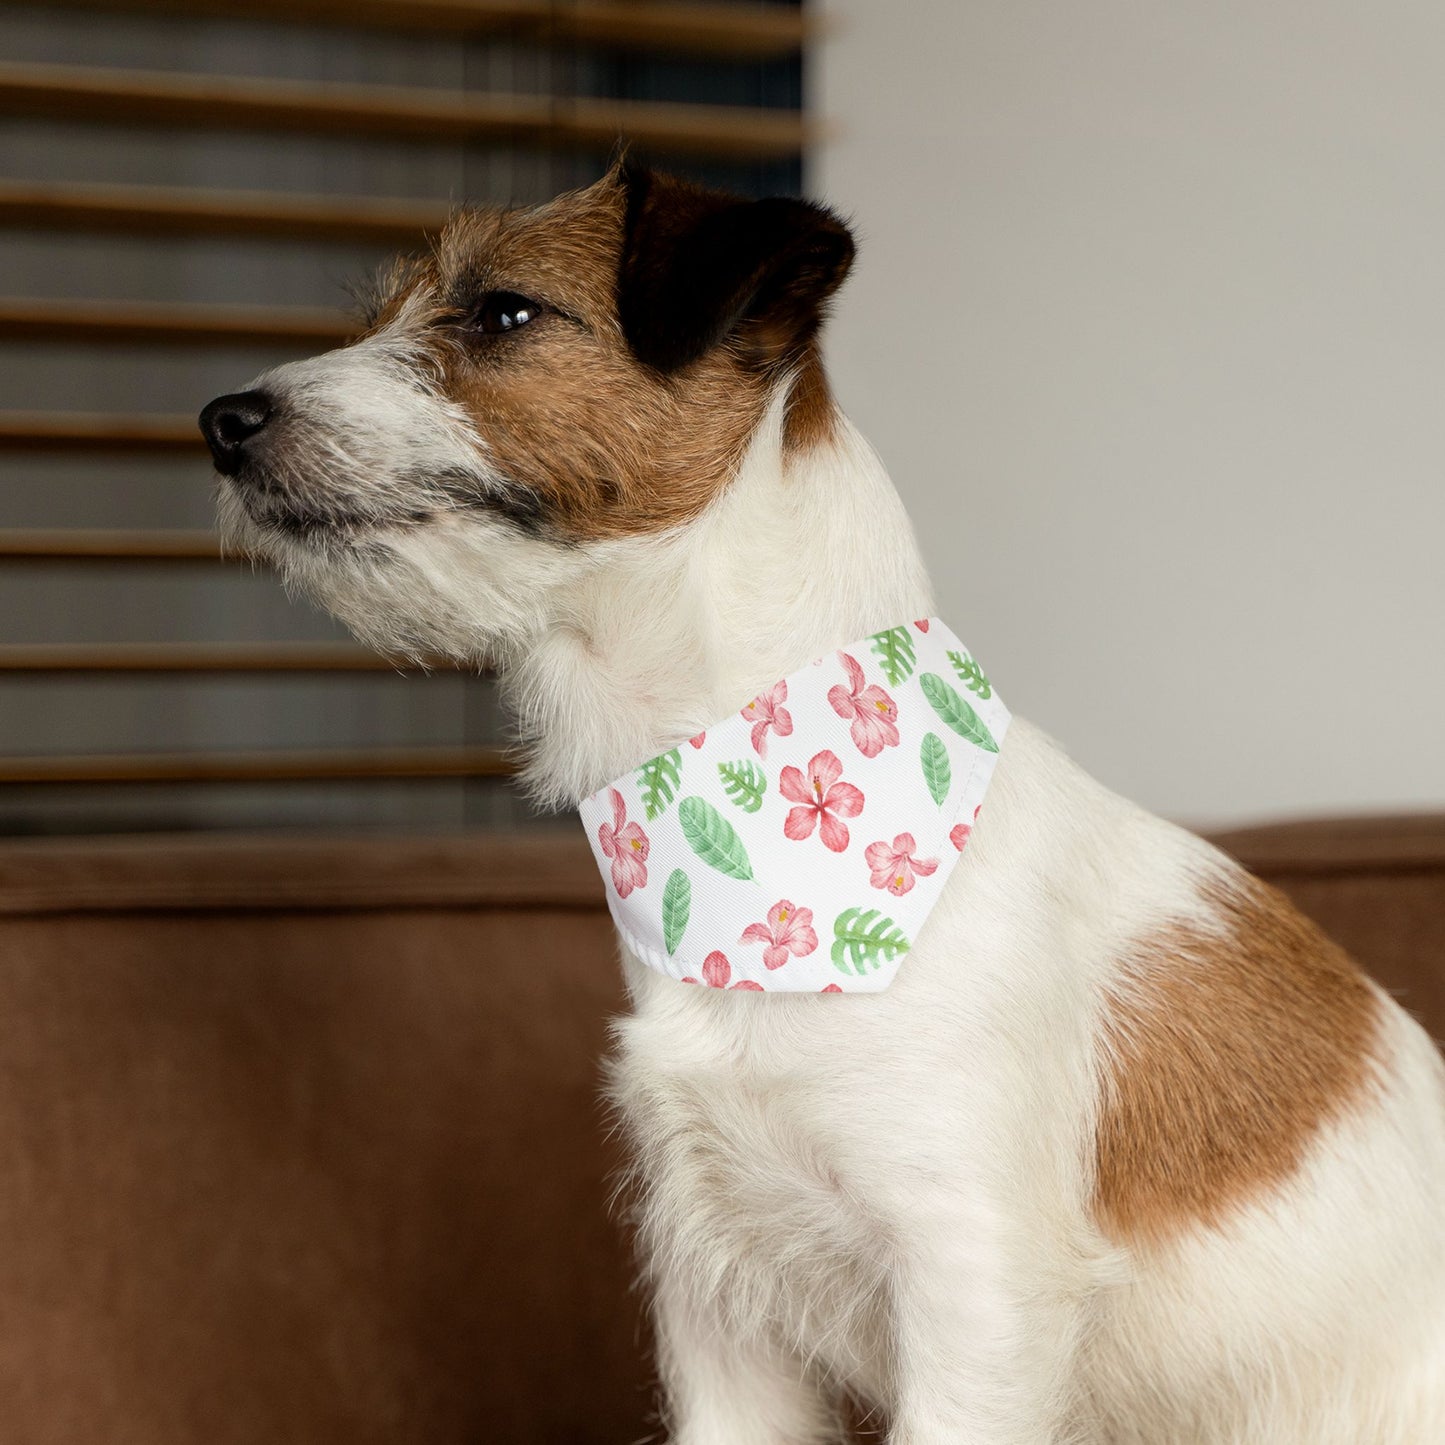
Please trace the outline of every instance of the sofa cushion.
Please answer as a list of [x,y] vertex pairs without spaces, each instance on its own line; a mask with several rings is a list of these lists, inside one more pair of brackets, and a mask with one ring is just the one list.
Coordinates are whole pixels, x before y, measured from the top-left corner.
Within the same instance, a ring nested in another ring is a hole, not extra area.
[[[579,832],[537,835],[364,838],[210,836],[17,841],[0,844],[0,1201],[0,1419],[13,1445],[255,1445],[463,1445],[486,1441],[622,1445],[654,1432],[647,1345],[623,1232],[605,1205],[618,1162],[598,1097],[607,1018],[624,1003],[600,882]],[[1445,1032],[1445,819],[1332,821],[1235,832],[1220,841],[1289,892],[1439,1033]]]

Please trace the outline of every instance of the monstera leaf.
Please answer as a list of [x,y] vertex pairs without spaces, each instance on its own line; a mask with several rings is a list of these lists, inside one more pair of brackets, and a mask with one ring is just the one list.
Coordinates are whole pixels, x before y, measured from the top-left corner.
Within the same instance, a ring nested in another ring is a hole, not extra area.
[[750,760],[741,760],[735,763],[717,764],[725,791],[732,802],[748,813],[756,813],[761,807],[767,785],[765,772]]
[[681,755],[679,749],[672,749],[642,764],[637,780],[647,820],[652,821],[661,816],[671,802],[680,783]]
[[743,843],[731,825],[715,808],[700,797],[693,796],[682,800],[679,806],[679,819],[685,839],[699,858],[727,876],[745,881],[753,878],[750,861]]
[[992,696],[991,684],[979,665],[967,652],[948,650],[947,655],[955,671],[968,689],[981,699],[986,700]]
[[906,627],[897,627],[870,635],[871,650],[879,657],[881,666],[890,684],[897,687],[910,677],[915,667],[916,655],[912,636]]
[[890,917],[880,916],[880,909],[848,908],[835,919],[831,957],[833,964],[845,973],[863,974],[871,969],[876,969],[884,962],[892,962],[910,949],[909,941]]

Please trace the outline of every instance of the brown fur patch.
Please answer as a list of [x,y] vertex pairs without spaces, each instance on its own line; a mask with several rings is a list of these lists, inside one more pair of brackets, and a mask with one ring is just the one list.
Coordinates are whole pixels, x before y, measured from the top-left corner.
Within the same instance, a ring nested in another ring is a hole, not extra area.
[[784,428],[784,450],[789,456],[803,453],[833,440],[837,419],[836,406],[816,346],[810,346],[797,372],[787,403]]
[[[574,541],[657,532],[693,520],[730,481],[762,417],[778,372],[758,364],[753,340],[731,337],[676,374],[663,374],[634,356],[619,321],[617,289],[627,200],[615,173],[596,185],[527,211],[463,211],[447,226],[431,259],[401,276],[399,287],[381,306],[377,322],[413,334],[433,354],[444,392],[468,412],[497,472],[535,501],[537,515],[555,532]],[[824,437],[832,404],[816,351],[810,347],[788,414],[788,442],[814,443]],[[492,338],[468,335],[462,318],[489,291],[512,291],[544,303],[546,311],[517,332]]]
[[1210,895],[1221,925],[1217,933],[1182,921],[1143,941],[1109,1007],[1105,1025],[1107,1059],[1096,1144],[1095,1215],[1113,1237],[1157,1244],[1191,1225],[1220,1226],[1232,1210],[1260,1198],[1293,1176],[1319,1129],[1340,1117],[1368,1092],[1380,1020],[1378,998],[1354,963],[1274,890],[1242,874]]
[[[730,479],[766,404],[766,388],[723,348],[690,369],[685,381],[659,377],[632,357],[617,320],[615,291],[621,236],[621,195],[606,183],[529,211],[464,211],[446,228],[432,262],[409,274],[403,292],[387,301],[381,317],[420,337],[435,353],[444,391],[469,413],[497,471],[536,499],[540,515],[562,536],[579,540],[657,531],[686,522],[703,509]],[[493,290],[514,291],[542,302],[550,309],[516,334],[473,341],[448,330],[445,321]]]

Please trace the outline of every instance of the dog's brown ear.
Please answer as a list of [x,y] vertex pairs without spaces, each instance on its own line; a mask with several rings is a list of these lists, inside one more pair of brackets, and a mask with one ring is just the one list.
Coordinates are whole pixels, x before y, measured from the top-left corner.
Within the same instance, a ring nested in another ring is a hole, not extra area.
[[786,363],[800,354],[823,320],[826,302],[845,277],[855,252],[850,231],[836,215],[820,206],[786,197],[752,201],[701,188],[623,161],[615,173],[627,199],[618,287],[619,316],[628,343],[638,359],[665,374],[685,367],[734,334],[751,359],[763,364]]

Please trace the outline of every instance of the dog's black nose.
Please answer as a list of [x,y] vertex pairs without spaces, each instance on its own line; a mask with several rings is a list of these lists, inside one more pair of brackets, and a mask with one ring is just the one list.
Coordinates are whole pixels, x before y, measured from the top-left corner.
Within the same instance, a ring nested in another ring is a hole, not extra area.
[[243,393],[224,395],[210,402],[200,413],[199,425],[213,457],[216,469],[226,476],[235,475],[241,468],[246,443],[265,427],[273,412],[272,398],[262,391],[249,391]]

